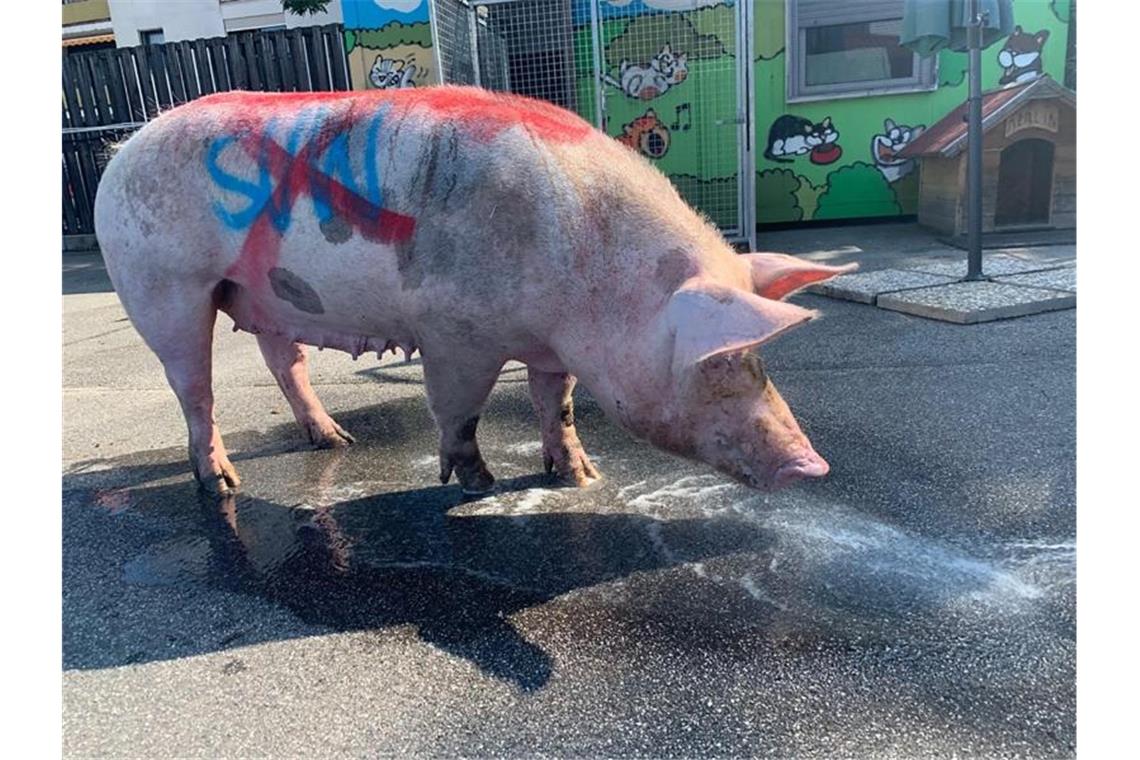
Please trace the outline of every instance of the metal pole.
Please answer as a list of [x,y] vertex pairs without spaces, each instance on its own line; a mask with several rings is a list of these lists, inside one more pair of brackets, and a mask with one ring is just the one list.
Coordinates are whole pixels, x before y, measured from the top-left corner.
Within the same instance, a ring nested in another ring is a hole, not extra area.
[[982,160],[983,151],[981,75],[981,52],[982,20],[979,0],[970,0],[969,10],[970,20],[967,38],[969,79],[968,122],[968,164],[967,168],[968,200],[967,206],[968,214],[968,268],[965,280],[981,280],[985,278],[982,272]]
[[603,52],[601,39],[601,21],[600,0],[591,0],[590,8],[593,66],[595,82],[596,110],[596,125],[600,130],[605,130],[605,94],[603,76]]

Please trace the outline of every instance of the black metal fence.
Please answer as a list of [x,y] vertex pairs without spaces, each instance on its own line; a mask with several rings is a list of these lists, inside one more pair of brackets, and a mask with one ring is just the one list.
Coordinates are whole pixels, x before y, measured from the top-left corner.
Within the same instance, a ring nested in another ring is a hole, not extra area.
[[65,235],[94,234],[92,209],[98,181],[107,162],[109,147],[165,110],[207,94],[229,90],[292,91],[351,90],[342,25],[336,25],[267,31],[245,31],[224,37],[88,52],[65,52],[63,56],[62,124],[63,128],[63,231]]

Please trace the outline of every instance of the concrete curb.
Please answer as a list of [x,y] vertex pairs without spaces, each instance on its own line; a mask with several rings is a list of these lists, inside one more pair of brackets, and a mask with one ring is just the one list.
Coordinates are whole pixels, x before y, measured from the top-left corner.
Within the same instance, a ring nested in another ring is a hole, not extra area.
[[884,309],[959,324],[974,324],[1076,307],[1076,296],[1072,293],[989,281],[955,282],[955,283],[882,296],[877,299],[877,306]]

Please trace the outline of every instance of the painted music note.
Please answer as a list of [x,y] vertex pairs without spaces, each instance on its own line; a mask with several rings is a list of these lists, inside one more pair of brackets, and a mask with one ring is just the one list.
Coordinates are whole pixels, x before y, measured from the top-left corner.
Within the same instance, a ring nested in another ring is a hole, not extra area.
[[[691,103],[683,103],[675,107],[675,120],[671,127],[673,131],[681,130],[682,131],[689,130],[692,125]],[[686,123],[682,126],[682,115],[684,115]]]

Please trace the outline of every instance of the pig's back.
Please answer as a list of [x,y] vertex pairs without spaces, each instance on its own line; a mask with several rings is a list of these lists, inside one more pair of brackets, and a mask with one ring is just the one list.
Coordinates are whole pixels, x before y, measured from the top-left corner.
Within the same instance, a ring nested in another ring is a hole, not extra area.
[[[469,88],[445,87],[361,93],[226,93],[205,97],[163,115],[131,139],[107,171],[128,236],[152,235],[170,270],[222,277],[241,285],[263,322],[307,324],[364,334],[460,314],[469,324],[501,324],[510,319],[537,328],[581,293],[616,287],[637,288],[638,272],[652,268],[655,251],[634,250],[622,237],[659,239],[666,228],[689,229],[694,218],[665,178],[634,153],[569,112],[545,102]],[[317,295],[315,299],[282,300],[281,289]]]

